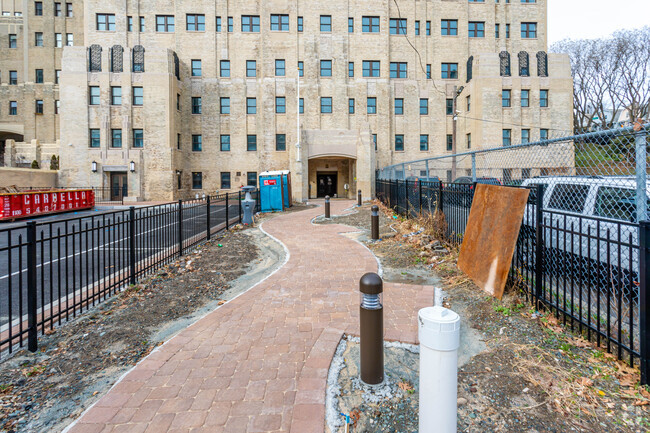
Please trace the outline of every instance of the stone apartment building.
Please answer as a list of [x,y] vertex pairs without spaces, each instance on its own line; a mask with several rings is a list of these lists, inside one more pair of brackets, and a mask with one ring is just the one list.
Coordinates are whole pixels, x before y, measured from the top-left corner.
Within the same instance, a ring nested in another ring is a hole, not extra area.
[[[327,194],[341,197],[361,189],[365,198],[372,195],[376,169],[387,165],[464,150],[506,143],[506,129],[512,142],[537,139],[550,131],[571,131],[572,86],[568,56],[546,53],[546,0],[478,1],[456,0],[309,0],[117,1],[71,0],[67,3],[22,1],[3,0],[0,21],[0,139],[15,139],[36,145],[59,140],[60,185],[112,187],[113,192],[137,200],[173,199],[207,192],[237,190],[241,185],[256,184],[261,171],[291,169],[294,199],[302,200]],[[456,141],[454,145],[454,98],[457,102]],[[14,85],[11,81],[10,71],[19,71]]]

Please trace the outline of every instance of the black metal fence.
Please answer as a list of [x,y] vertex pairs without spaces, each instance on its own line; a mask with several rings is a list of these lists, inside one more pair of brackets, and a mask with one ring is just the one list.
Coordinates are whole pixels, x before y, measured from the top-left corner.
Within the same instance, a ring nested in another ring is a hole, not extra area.
[[[528,186],[530,193],[509,276],[509,282],[522,290],[530,301],[540,307],[548,308],[565,324],[632,365],[638,360],[641,367],[641,383],[647,384],[650,371],[650,340],[648,318],[650,303],[648,298],[646,270],[650,260],[650,222],[634,223],[619,219],[588,216],[544,207],[544,184]],[[464,234],[476,184],[463,185],[421,181],[376,180],[377,198],[398,213],[412,218],[441,211],[444,215],[446,239],[453,243],[460,243]]]
[[[242,201],[246,195],[239,192],[146,207],[136,207],[75,218],[36,220],[0,228],[0,357],[26,344],[31,351],[37,350],[38,335],[80,314],[175,259],[200,242],[210,238],[212,234],[242,222]],[[251,194],[255,202],[255,211],[259,211],[259,192],[255,191]]]

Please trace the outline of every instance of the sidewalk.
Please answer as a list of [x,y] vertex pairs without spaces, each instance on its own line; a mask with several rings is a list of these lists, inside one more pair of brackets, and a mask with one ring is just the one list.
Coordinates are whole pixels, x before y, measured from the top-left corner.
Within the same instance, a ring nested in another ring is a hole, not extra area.
[[[265,221],[261,228],[282,242],[289,252],[288,261],[277,272],[248,291],[219,308],[186,329],[148,356],[119,382],[69,429],[69,433],[148,432],[264,432],[321,433],[324,429],[326,379],[331,359],[343,333],[358,335],[359,279],[365,272],[377,272],[377,263],[368,248],[338,233],[357,230],[339,225],[311,225],[311,218],[323,214],[323,207],[286,214]],[[388,283],[384,285],[385,339],[415,343],[417,339],[416,310],[432,304],[433,288]],[[354,201],[332,201],[332,213],[336,214],[353,205]]]

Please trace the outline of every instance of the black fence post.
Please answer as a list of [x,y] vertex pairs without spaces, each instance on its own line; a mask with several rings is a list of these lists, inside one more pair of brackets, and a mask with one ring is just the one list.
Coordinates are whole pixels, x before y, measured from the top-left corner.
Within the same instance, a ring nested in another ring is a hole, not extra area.
[[544,232],[542,227],[543,219],[543,208],[544,188],[544,184],[538,184],[536,191],[536,202],[535,225],[535,257],[536,261],[535,266],[535,292],[536,308],[541,309],[541,302],[543,295],[544,254],[544,241],[543,236]]
[[211,215],[210,209],[211,211],[210,204],[210,197],[209,193],[206,197],[206,204],[207,212],[206,210],[207,229],[206,227],[207,235],[206,233],[207,240],[211,240],[211,224],[210,213]]
[[[241,189],[238,193],[238,204],[239,220],[239,224],[243,223],[242,222],[242,204]],[[282,203],[283,201],[285,199],[282,199]]]
[[409,188],[409,181],[407,180],[405,180],[405,212],[407,219],[409,216],[409,196],[408,192]]
[[178,242],[179,252],[179,256],[183,256],[183,231],[182,204],[182,200],[178,200],[178,232],[179,238]]
[[225,225],[226,230],[229,230],[229,193],[226,193],[225,202],[225,213],[226,227]]
[[641,385],[646,385],[649,383],[650,369],[650,343],[648,340],[650,337],[648,318],[650,311],[650,300],[648,296],[647,275],[647,267],[650,266],[650,253],[649,249],[650,237],[650,221],[640,221],[639,224],[639,288],[639,309],[640,319],[639,323],[640,329],[640,361]]
[[37,334],[37,245],[36,224],[33,220],[27,223],[27,302],[28,324],[28,350],[35,353],[38,349]]
[[445,212],[443,210],[443,185],[442,181],[438,181],[438,196],[437,211],[441,212]]
[[419,205],[419,213],[422,214],[422,181],[419,181],[418,183],[418,187]]
[[136,282],[136,257],[135,216],[135,207],[131,206],[129,209],[129,250],[130,272],[130,284],[135,286]]

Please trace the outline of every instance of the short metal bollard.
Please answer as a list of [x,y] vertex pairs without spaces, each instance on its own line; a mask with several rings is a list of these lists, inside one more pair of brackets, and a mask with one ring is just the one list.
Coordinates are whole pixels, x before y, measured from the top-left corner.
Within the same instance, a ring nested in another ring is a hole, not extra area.
[[325,196],[325,218],[330,218],[330,198],[329,196]]
[[374,240],[379,240],[379,209],[377,205],[373,205],[371,208],[371,238]]
[[359,207],[362,206],[362,191],[360,190],[358,190],[358,205]]
[[383,325],[383,308],[382,301],[383,283],[381,277],[375,273],[365,273],[360,280],[361,303],[360,306],[360,377],[363,382],[370,385],[376,385],[382,383],[384,379],[384,362],[383,339],[384,330]]

